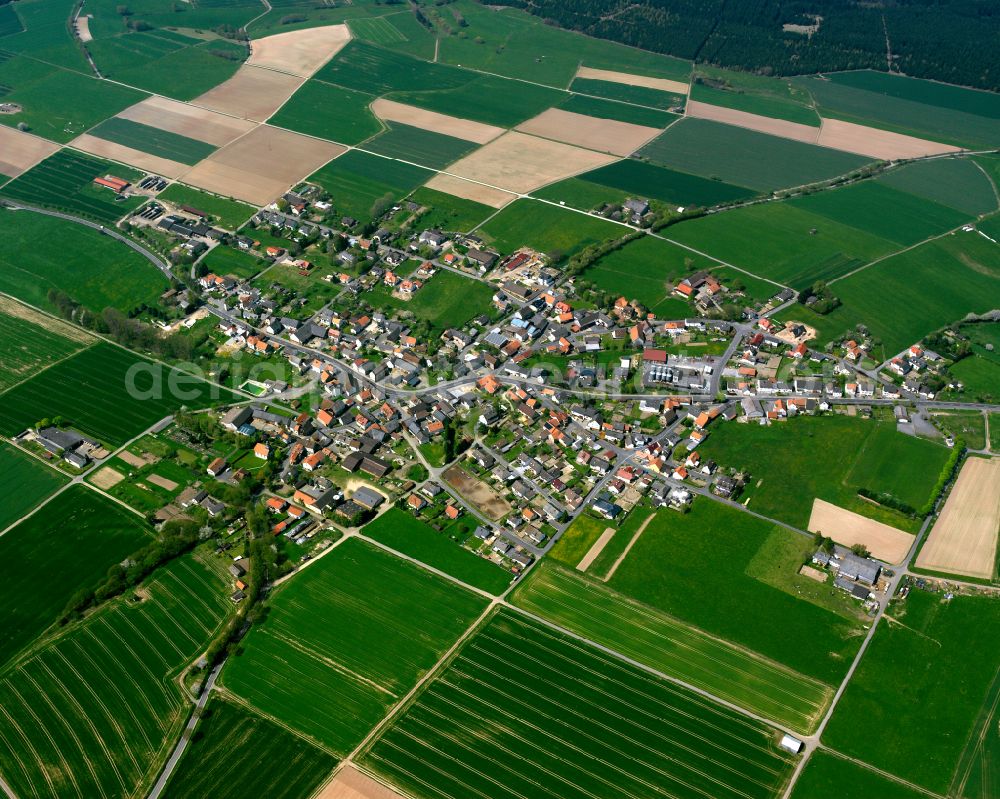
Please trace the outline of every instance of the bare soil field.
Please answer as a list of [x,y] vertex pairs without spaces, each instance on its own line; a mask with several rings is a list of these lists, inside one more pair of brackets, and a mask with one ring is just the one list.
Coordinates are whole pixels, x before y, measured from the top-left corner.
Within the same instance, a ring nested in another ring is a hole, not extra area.
[[582,115],[555,108],[551,108],[516,127],[518,131],[590,149],[622,156],[628,156],[661,133],[661,129],[624,122]]
[[507,501],[486,484],[456,465],[452,467],[443,474],[444,479],[491,520],[496,521],[504,517],[510,512],[511,508]]
[[423,109],[389,100],[379,98],[371,103],[371,111],[382,120],[393,121],[481,144],[486,144],[504,133],[505,129],[499,127]]
[[957,480],[916,561],[916,566],[930,570],[988,579],[994,577],[998,532],[1000,528],[1000,458],[990,459],[971,457],[964,464]]
[[83,134],[71,142],[72,146],[87,153],[130,165],[144,171],[156,173],[168,178],[177,179],[191,167],[188,165],[143,152],[135,149],[87,134]]
[[0,126],[0,173],[9,177],[16,177],[59,149],[58,145],[25,132],[10,127]]
[[151,97],[118,113],[119,117],[198,140],[219,147],[223,146],[253,129],[254,123],[161,97]]
[[284,72],[303,77],[309,77],[342,49],[351,38],[347,24],[338,24],[292,31],[273,35],[251,41],[251,55],[245,64]]
[[88,344],[95,342],[95,337],[84,329],[75,326],[6,297],[0,295],[0,313],[15,317],[34,324],[60,336],[73,341]]
[[160,475],[152,474],[146,478],[148,482],[160,487],[168,491],[173,491],[178,487],[178,483]]
[[680,94],[687,94],[689,90],[689,84],[673,80],[637,75],[624,72],[579,66],[575,77],[593,79],[649,88]]
[[484,183],[497,188],[517,193],[529,192],[541,186],[591,170],[618,160],[613,156],[511,131],[448,167],[449,173]]
[[268,69],[243,65],[231,78],[192,101],[195,105],[250,120],[264,122],[278,110],[304,82],[304,78]]
[[425,185],[433,189],[461,198],[484,204],[496,208],[501,208],[515,199],[517,195],[450,175],[444,174],[438,174],[429,181]]
[[597,539],[575,568],[579,571],[585,572],[601,553],[613,537],[616,531],[615,528],[608,528],[604,530],[599,538]]
[[194,167],[185,176],[185,183],[225,196],[235,197],[259,206],[272,201],[293,185],[345,151],[341,146],[281,129],[262,125],[240,139],[217,151]]
[[93,485],[100,489],[106,490],[113,487],[122,481],[125,477],[120,472],[110,467],[103,467],[95,473],[91,481]]
[[79,38],[82,43],[86,43],[92,41],[92,36],[89,27],[90,15],[80,15],[77,19],[75,23],[76,30]]
[[399,793],[355,769],[351,766],[346,766],[316,795],[314,799],[406,799],[405,795]]
[[833,119],[823,118],[817,144],[835,149],[884,160],[919,157],[934,154],[961,151],[958,147]]
[[714,121],[806,143],[816,143],[821,130],[816,127],[768,117],[725,107],[689,100],[687,104],[687,116]]
[[914,540],[914,536],[890,526],[845,509],[820,499],[815,498],[807,530],[814,532],[819,532],[832,539],[837,543],[847,547],[859,544],[866,546],[874,558],[893,565],[901,563],[906,556]]

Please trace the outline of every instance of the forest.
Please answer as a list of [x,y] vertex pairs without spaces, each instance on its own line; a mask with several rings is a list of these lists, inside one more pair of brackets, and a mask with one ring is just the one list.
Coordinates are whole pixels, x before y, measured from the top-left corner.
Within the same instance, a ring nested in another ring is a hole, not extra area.
[[[865,68],[896,71],[908,75],[994,90],[1000,89],[1000,49],[996,45],[1000,22],[1000,5],[992,0],[884,0],[880,2],[855,2],[851,0],[575,0],[490,0],[490,4],[501,4],[524,9],[554,25],[611,40],[704,63],[773,75],[792,75]],[[785,31],[785,25],[803,26],[796,31]]]

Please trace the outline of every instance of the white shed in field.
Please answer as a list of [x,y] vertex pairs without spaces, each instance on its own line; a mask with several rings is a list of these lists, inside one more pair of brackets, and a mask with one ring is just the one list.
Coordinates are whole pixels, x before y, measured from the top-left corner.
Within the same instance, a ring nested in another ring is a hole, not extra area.
[[780,743],[780,747],[794,754],[800,753],[804,745],[802,741],[788,734],[785,734]]

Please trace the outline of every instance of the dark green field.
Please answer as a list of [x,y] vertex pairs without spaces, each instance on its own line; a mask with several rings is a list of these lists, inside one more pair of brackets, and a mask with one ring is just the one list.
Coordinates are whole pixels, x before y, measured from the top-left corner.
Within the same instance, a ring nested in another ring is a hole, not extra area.
[[0,531],[4,530],[34,508],[43,499],[67,482],[67,478],[58,471],[45,465],[37,459],[15,447],[0,441],[0,496],[4,496],[4,502],[0,510]]
[[[199,408],[234,400],[234,395],[228,390],[163,365],[147,361],[141,357],[111,344],[100,343],[69,358],[1,395],[0,404],[3,414],[0,424],[0,433],[14,435],[35,424],[40,419],[61,416],[65,422],[85,433],[111,445],[120,445],[181,407]],[[65,390],[67,385],[73,386],[72,393]]]
[[133,182],[144,174],[119,165],[73,151],[61,150],[4,186],[0,192],[3,196],[29,204],[53,209],[83,216],[105,224],[111,224],[142,203],[142,198],[133,196],[119,202],[111,189],[94,185],[93,178],[111,175]]
[[348,540],[295,578],[270,599],[267,622],[255,628],[245,642],[243,653],[231,658],[221,676],[226,688],[266,714],[273,715],[333,754],[347,754],[387,712],[443,654],[485,608],[485,600],[388,553],[357,540]]
[[426,187],[420,187],[410,196],[411,200],[429,208],[428,213],[420,217],[420,224],[426,227],[440,229],[446,231],[467,232],[496,212],[495,208],[476,202],[457,197]]
[[477,145],[466,140],[395,122],[391,122],[387,131],[364,143],[364,149],[382,155],[411,162],[434,169],[441,169],[474,149]]
[[370,213],[375,201],[388,194],[398,201],[415,188],[429,179],[435,173],[421,167],[353,150],[332,161],[311,176],[309,180],[320,185],[331,194],[338,213],[350,215],[362,220],[370,218]]
[[316,79],[372,95],[380,95],[397,91],[428,91],[443,90],[464,85],[476,77],[474,73],[451,66],[424,61],[362,41],[352,41],[330,62],[316,73]]
[[257,208],[235,200],[218,196],[180,183],[173,183],[157,196],[163,200],[182,205],[188,205],[210,215],[211,221],[229,230],[235,230],[255,214]]
[[[941,445],[896,432],[894,424],[869,421],[845,416],[799,418],[786,424],[763,427],[728,423],[718,426],[701,446],[702,456],[714,459],[724,466],[745,469],[752,475],[748,484],[749,508],[805,529],[808,522],[814,498],[819,498],[869,517],[914,532],[918,524],[887,508],[879,508],[856,495],[859,488],[891,494],[916,509],[926,501],[948,456],[948,450]],[[840,453],[840,457],[830,458],[825,455],[831,452]]]
[[889,779],[875,771],[863,767],[852,761],[841,758],[821,750],[812,754],[796,783],[790,799],[843,799],[846,785],[850,785],[852,791],[856,791],[858,796],[880,796],[895,799],[924,799],[925,793]]
[[594,117],[609,119],[656,128],[665,128],[678,118],[675,114],[642,106],[576,94],[571,94],[557,106],[562,110]]
[[755,189],[768,191],[811,183],[848,173],[866,163],[870,159],[706,120],[688,118],[677,123],[640,151],[640,155],[668,167]]
[[164,158],[185,164],[193,165],[207,157],[216,150],[214,146],[203,142],[119,117],[112,117],[88,132],[94,136]]
[[30,212],[0,210],[0,233],[5,245],[0,251],[0,290],[38,307],[54,310],[46,297],[50,289],[62,290],[86,307],[98,312],[109,306],[128,312],[144,304],[152,305],[168,286],[165,277],[139,254],[93,229],[80,224]]
[[[9,566],[5,580],[0,585],[0,597],[6,610],[4,624],[0,632],[0,664],[5,663],[34,640],[55,621],[73,595],[81,588],[92,588],[111,567],[150,541],[151,531],[142,519],[83,486],[73,486],[0,538],[0,559]],[[62,482],[53,471],[39,465],[26,466],[13,461],[9,451],[4,448],[2,458],[26,480],[19,484],[18,491],[38,502]]]
[[378,133],[384,128],[368,107],[374,96],[314,79],[307,81],[277,113],[269,120],[270,124],[349,145],[356,144]]
[[337,760],[276,723],[257,715],[243,706],[222,698],[213,698],[202,715],[191,742],[162,795],[167,799],[199,799],[210,796],[214,799],[240,799],[252,795],[292,799],[309,796],[336,764]]
[[569,88],[574,92],[636,105],[667,110],[685,104],[683,96],[656,89],[596,79],[584,78],[575,78]]
[[364,528],[365,535],[397,551],[414,558],[467,584],[495,594],[501,594],[511,583],[511,573],[463,548],[460,543],[450,539],[446,531],[439,532],[407,512],[395,508],[382,515]]
[[552,256],[558,254],[571,255],[588,245],[623,235],[627,229],[613,223],[584,214],[577,213],[549,204],[527,199],[520,199],[508,205],[477,231],[489,239],[503,253],[510,253],[522,246],[529,246]]
[[22,26],[12,3],[0,7],[0,37],[2,37],[17,33],[23,30]]
[[[970,742],[975,732],[996,726],[996,697],[1000,687],[997,665],[1000,660],[1000,602],[991,597],[958,596],[946,603],[940,595],[914,590],[905,600],[892,603],[823,735],[824,744],[943,795],[950,792],[972,764],[975,741]],[[875,734],[886,729],[906,730],[904,735]],[[975,656],[970,657],[970,644],[974,645]]]
[[72,340],[60,334],[62,325],[53,330],[19,317],[0,312],[0,393],[21,381],[29,378],[36,372],[74,353],[93,342],[83,333]]
[[[936,203],[953,208],[971,217],[997,210],[998,199],[990,180],[972,159],[949,158],[920,162],[893,170],[879,178],[880,182],[902,191],[908,192]],[[988,167],[991,162],[987,159],[981,162]]]
[[654,677],[621,660],[513,612],[502,610],[469,641],[454,659],[361,758],[361,763],[417,797],[475,796],[505,799],[533,796],[615,799],[652,795],[652,785],[673,799],[769,799],[780,795],[791,774],[792,758],[776,748],[773,729],[676,685]]

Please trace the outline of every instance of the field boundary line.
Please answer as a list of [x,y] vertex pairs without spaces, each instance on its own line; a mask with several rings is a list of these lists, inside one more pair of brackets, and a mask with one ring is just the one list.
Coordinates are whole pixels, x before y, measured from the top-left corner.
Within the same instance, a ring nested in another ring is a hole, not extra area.
[[[980,170],[989,182],[993,190],[994,196],[997,201],[997,208],[988,213],[991,214],[1000,208],[1000,191],[993,177],[982,166],[979,162],[972,158],[967,159]],[[979,216],[985,216],[989,214],[982,214]]]
[[899,250],[888,253],[860,266],[845,274],[834,278],[828,281],[828,285],[832,285],[842,280],[846,279],[855,275],[890,258],[898,256],[938,240],[954,234],[967,225],[975,221],[973,218],[972,222],[965,222],[953,228],[938,234],[929,237],[921,241],[903,248]]
[[656,512],[653,512],[645,519],[629,541],[625,548],[602,578],[602,582],[606,583],[611,579],[621,564],[626,558],[630,551],[637,542],[650,523],[656,517]]
[[841,760],[852,763],[868,770],[874,772],[891,781],[905,786],[914,791],[918,792],[934,799],[945,799],[942,795],[934,792],[915,783],[906,780],[892,773],[877,767],[865,761],[844,754],[836,750],[820,744],[817,749]]
[[0,391],[0,397],[13,389],[34,378],[51,368],[71,358],[75,355],[94,346],[95,342],[85,345],[78,350],[68,354],[57,360],[43,366],[35,372]]

